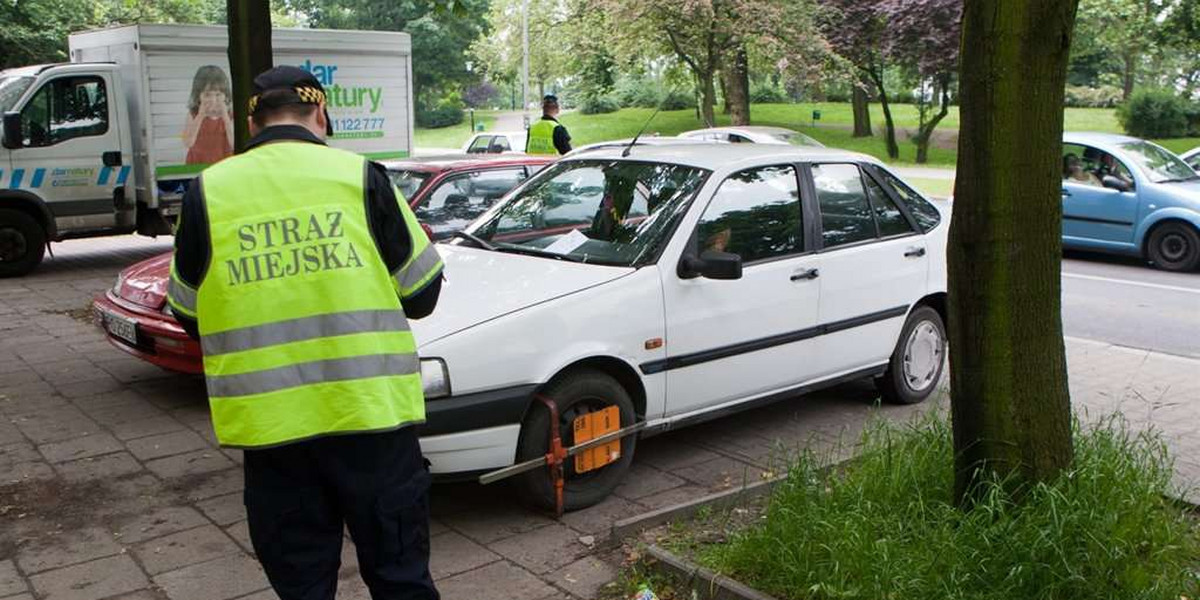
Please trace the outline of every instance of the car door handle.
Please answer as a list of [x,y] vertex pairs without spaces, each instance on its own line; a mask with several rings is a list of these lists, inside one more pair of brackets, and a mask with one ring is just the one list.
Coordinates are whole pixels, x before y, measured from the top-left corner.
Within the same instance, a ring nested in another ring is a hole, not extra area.
[[926,253],[926,249],[922,247],[911,247],[905,251],[904,256],[907,257],[923,257]]
[[790,280],[794,282],[802,280],[812,280],[819,277],[819,269],[815,268],[812,268],[797,272],[791,275]]

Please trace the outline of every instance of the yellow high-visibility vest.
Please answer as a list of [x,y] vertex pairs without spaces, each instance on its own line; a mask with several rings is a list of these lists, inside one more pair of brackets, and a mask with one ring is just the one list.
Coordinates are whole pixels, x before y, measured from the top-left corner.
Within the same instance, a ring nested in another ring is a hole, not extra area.
[[400,301],[416,293],[441,272],[442,262],[402,197],[396,192],[414,248],[403,266],[391,274],[377,250],[366,212],[365,185],[368,163],[359,155],[310,143],[267,144],[209,167],[200,180],[212,252],[200,286],[194,290],[172,272],[167,295],[172,309],[198,321],[212,419],[219,443],[227,447],[261,448],[330,435],[390,430],[425,421],[424,400],[416,346]]
[[543,155],[557,155],[558,151],[554,144],[553,135],[558,123],[548,119],[541,119],[531,125],[528,131],[526,149],[526,154]]

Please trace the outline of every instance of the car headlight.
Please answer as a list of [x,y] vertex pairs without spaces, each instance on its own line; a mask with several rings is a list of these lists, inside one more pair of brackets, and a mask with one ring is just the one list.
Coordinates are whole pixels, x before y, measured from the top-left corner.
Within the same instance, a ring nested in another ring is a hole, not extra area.
[[427,400],[445,397],[450,395],[450,384],[447,367],[442,359],[434,358],[420,359],[421,375],[424,395]]
[[113,296],[120,298],[121,289],[125,280],[125,273],[120,273],[117,277],[111,290]]

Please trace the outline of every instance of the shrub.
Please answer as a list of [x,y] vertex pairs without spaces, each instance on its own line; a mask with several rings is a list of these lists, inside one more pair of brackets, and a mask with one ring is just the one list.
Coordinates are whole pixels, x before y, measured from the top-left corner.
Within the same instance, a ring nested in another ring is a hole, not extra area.
[[1114,108],[1120,103],[1123,93],[1121,89],[1115,86],[1103,85],[1095,88],[1084,86],[1066,86],[1065,105],[1069,107],[1090,108]]
[[750,98],[752,103],[785,103],[789,100],[785,90],[773,85],[766,84],[762,85],[751,85]]
[[1200,558],[1197,525],[1185,511],[1162,495],[1171,491],[1172,466],[1162,440],[1157,435],[1132,433],[1114,417],[1088,429],[1075,428],[1075,455],[1073,465],[1052,483],[1030,485],[1016,498],[1001,481],[985,481],[976,505],[964,510],[952,503],[954,468],[950,425],[945,417],[929,416],[922,424],[869,426],[863,436],[860,458],[842,469],[824,470],[814,460],[800,459],[770,498],[765,516],[724,543],[699,548],[698,557],[711,568],[781,598],[832,599],[837,598],[999,600],[1167,599],[1194,598],[1200,583],[1192,571]]
[[1117,116],[1126,132],[1131,135],[1144,138],[1169,138],[1186,136],[1189,128],[1188,115],[1192,108],[1189,102],[1172,91],[1163,89],[1137,90],[1126,103],[1117,108]]
[[611,113],[620,109],[620,106],[614,98],[606,95],[587,97],[583,99],[579,106],[579,112],[583,114],[596,114]]
[[679,110],[696,107],[696,98],[691,94],[676,90],[673,90],[662,97],[661,102],[661,110],[667,111],[674,110]]
[[422,111],[418,110],[416,116],[416,125],[423,128],[437,128],[460,124],[464,119],[464,112],[461,106],[455,103],[443,101],[432,109]]
[[654,108],[658,105],[660,97],[657,87],[645,81],[634,80],[618,87],[614,92],[614,97],[622,107]]

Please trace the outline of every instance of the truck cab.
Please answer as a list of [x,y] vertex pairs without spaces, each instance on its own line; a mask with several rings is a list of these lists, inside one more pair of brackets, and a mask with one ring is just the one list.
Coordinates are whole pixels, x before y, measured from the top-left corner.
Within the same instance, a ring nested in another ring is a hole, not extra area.
[[137,231],[137,201],[131,186],[133,158],[129,116],[116,63],[75,63],[27,67],[0,72],[0,112],[3,116],[2,148],[0,152],[0,276],[24,275],[40,264],[48,241]]

